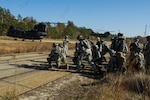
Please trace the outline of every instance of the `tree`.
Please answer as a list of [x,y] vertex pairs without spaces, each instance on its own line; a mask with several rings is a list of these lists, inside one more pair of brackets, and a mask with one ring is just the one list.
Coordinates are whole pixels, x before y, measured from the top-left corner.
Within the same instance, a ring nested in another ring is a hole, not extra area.
[[19,13],[17,17],[18,18],[18,22],[21,22],[22,21],[22,17]]

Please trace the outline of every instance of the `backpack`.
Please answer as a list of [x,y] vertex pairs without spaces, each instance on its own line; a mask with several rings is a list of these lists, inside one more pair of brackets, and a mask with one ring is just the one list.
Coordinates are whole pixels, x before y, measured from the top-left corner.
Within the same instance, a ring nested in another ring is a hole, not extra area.
[[83,41],[84,46],[86,49],[90,49],[91,47],[89,40],[85,39]]

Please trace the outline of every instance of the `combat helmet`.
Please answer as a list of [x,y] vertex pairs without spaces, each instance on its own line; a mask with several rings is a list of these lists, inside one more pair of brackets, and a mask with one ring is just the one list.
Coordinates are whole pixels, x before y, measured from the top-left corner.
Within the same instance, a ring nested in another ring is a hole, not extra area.
[[123,36],[123,33],[118,33],[118,36]]
[[68,35],[65,35],[65,38],[68,38]]
[[77,40],[82,40],[83,38],[82,34],[81,36],[80,34],[77,38]]
[[134,41],[137,42],[139,41],[139,38],[136,37],[135,39],[134,37]]
[[119,36],[118,39],[120,40],[124,40],[127,39],[123,36]]
[[57,43],[53,43],[52,47],[56,47],[58,44]]

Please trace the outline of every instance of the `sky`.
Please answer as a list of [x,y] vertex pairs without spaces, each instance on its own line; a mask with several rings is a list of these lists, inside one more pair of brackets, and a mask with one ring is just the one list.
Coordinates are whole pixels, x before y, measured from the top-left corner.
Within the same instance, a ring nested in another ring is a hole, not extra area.
[[32,17],[38,21],[39,22],[59,22],[66,23],[69,21],[73,22],[77,27],[84,27],[92,29],[94,32],[98,32],[103,33],[106,31],[110,31],[112,34],[116,34],[120,32],[124,34],[126,37],[145,36],[144,33],[146,33],[146,36],[150,34],[150,0],[0,0],[0,7],[7,9],[9,9],[12,15],[13,15],[17,18],[18,14],[20,14],[23,18],[29,16],[27,17]]

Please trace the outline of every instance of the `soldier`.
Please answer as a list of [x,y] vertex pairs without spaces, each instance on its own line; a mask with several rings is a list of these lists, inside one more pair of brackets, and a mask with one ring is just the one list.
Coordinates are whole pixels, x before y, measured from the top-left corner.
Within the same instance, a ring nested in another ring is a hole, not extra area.
[[111,55],[108,65],[106,66],[108,70],[109,72],[110,70],[110,72],[118,70],[118,64],[116,55],[116,51],[112,50],[110,50],[110,57]]
[[123,72],[127,71],[126,70],[126,66],[125,63],[126,65],[126,60],[125,55],[127,54],[128,50],[127,44],[125,42],[125,37],[123,36],[118,38],[118,42],[116,50],[116,53],[118,64],[119,69]]
[[65,54],[67,55],[68,51],[68,47],[69,41],[67,34],[63,40],[63,46]]
[[66,56],[66,54],[64,50],[63,44],[58,44],[58,48],[60,52],[60,56],[62,60],[60,61],[65,62]]
[[150,36],[147,36],[146,38],[147,42],[144,55],[145,56],[146,64],[146,71],[149,71],[150,67]]
[[99,49],[97,45],[95,45],[93,46],[92,55],[93,59],[92,60],[95,64],[99,64],[98,65],[102,63],[102,59]]
[[122,33],[118,33],[117,36],[116,35],[113,39],[112,37],[112,43],[110,49],[114,50],[115,52],[117,50],[118,44],[119,40],[118,42],[119,38],[122,38],[123,36],[123,34]]
[[125,42],[125,37],[123,36],[121,37],[119,37],[117,41],[119,41],[117,43],[116,52],[122,52],[124,55],[127,54],[128,50],[127,44]]
[[97,37],[97,41],[96,44],[98,47],[99,52],[101,53],[102,51],[102,42],[100,38],[101,37]]
[[142,52],[142,50],[139,44],[139,39],[137,38],[135,38],[133,43],[131,43],[129,47],[130,47],[130,49],[129,62],[128,69],[130,73],[133,69],[136,69],[138,71],[143,71],[144,73],[145,69],[145,63],[144,56]]
[[115,56],[112,58],[116,58],[117,64],[116,64],[119,70],[122,70],[120,71],[125,72],[126,71],[126,67],[125,62],[126,64],[126,60],[125,56],[128,51],[128,48],[126,43],[125,42],[125,38],[122,33],[118,33],[117,37],[114,37],[116,38],[112,41],[111,48],[113,50],[116,52]]
[[102,41],[99,36],[97,39],[96,46],[97,44],[99,48],[98,48],[100,52],[102,60],[103,61],[107,62],[106,61],[106,59],[104,55],[108,52],[109,52],[109,49],[105,43],[103,39]]
[[61,49],[59,45],[55,43],[54,42],[52,48],[53,46],[53,48],[50,53],[49,55],[49,59],[48,57],[47,60],[49,64],[49,68],[53,67],[51,65],[52,61],[56,62],[56,65],[59,69],[61,62],[62,62],[64,58],[63,58]]
[[131,43],[129,47],[130,47],[130,55],[129,58],[131,62],[135,56],[138,52],[138,51],[140,48],[139,43],[139,39],[137,38],[135,38],[133,43]]
[[83,36],[81,35],[80,34],[77,38],[78,41],[79,39],[79,44],[77,46],[79,47],[77,47],[80,52],[77,58],[77,71],[80,71],[80,68],[82,64],[82,61],[85,57],[87,59],[89,63],[96,72],[96,67],[94,63],[93,61],[92,63],[92,52],[90,43],[87,39],[83,39]]
[[143,52],[141,48],[138,48],[137,52],[137,56],[138,58],[136,63],[137,67],[136,65],[138,71],[145,72],[145,61]]

